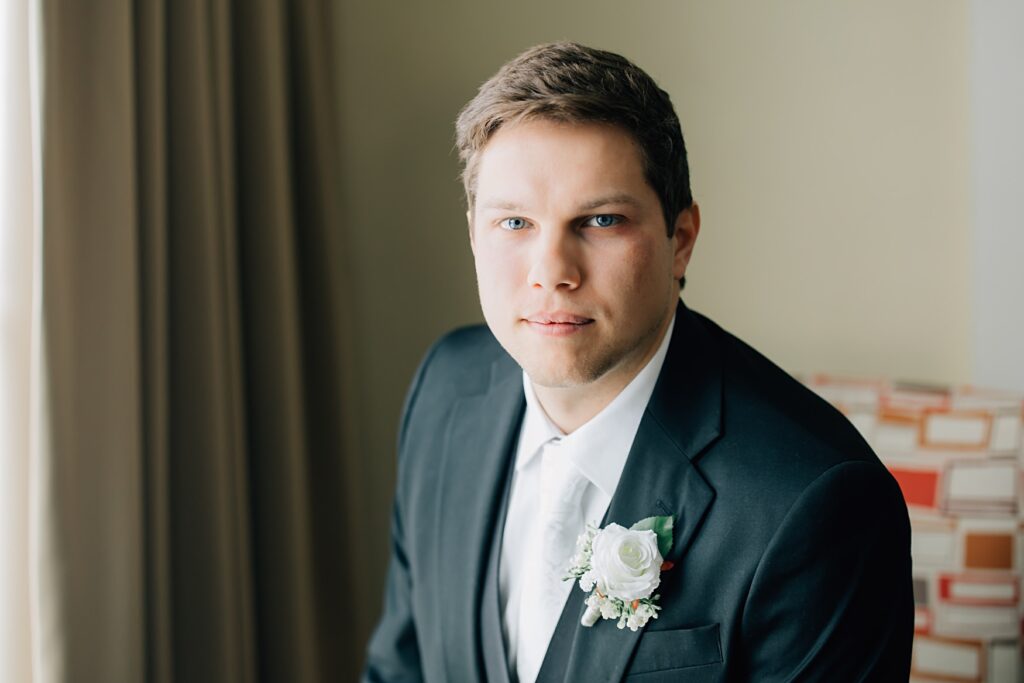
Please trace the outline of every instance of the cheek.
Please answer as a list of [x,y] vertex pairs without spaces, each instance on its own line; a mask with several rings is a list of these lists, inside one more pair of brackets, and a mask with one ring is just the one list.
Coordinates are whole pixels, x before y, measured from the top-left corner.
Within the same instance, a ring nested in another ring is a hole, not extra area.
[[654,245],[646,242],[638,242],[630,245],[612,262],[608,266],[614,274],[615,279],[626,292],[642,292],[647,291],[663,282],[670,271],[671,264],[665,254]]
[[486,282],[501,282],[507,271],[507,260],[502,258],[500,253],[490,245],[482,244],[478,242],[474,257],[477,276],[481,283]]
[[517,269],[516,263],[509,253],[478,241],[474,255],[475,268],[481,301],[485,306],[492,305],[501,305],[514,287]]

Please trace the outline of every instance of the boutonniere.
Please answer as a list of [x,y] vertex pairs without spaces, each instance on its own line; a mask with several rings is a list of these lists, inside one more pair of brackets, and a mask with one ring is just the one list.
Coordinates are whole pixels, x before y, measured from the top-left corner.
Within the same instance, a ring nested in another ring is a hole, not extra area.
[[672,563],[664,560],[672,545],[673,516],[657,516],[641,520],[628,529],[614,523],[602,528],[588,523],[587,530],[577,540],[575,556],[564,580],[578,579],[580,588],[590,594],[586,600],[587,608],[581,620],[583,626],[591,628],[599,618],[618,620],[617,627],[621,629],[627,627],[634,631],[644,627],[649,619],[658,617],[660,595],[654,593],[660,583],[661,572],[672,568]]

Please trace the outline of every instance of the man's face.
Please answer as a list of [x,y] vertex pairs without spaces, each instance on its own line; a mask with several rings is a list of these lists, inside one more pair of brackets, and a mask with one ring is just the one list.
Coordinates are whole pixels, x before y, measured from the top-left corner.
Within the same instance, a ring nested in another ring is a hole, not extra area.
[[567,124],[538,120],[501,127],[479,154],[475,206],[468,217],[482,309],[488,325],[500,343],[539,386],[557,388],[579,387],[599,381],[624,386],[652,356],[678,301],[678,279],[684,275],[700,223],[696,207],[679,214],[673,237],[668,236],[659,199],[645,178],[639,151],[629,134],[619,127],[595,123]]

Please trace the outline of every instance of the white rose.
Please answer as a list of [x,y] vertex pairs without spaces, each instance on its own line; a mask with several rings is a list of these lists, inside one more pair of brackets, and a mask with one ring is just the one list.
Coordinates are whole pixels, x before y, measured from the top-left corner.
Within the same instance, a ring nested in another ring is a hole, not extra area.
[[657,535],[651,530],[638,531],[630,530],[616,524],[609,524],[595,536],[592,547],[591,570],[599,591],[606,596],[628,602],[649,597],[660,583],[660,570],[663,560],[658,549]]

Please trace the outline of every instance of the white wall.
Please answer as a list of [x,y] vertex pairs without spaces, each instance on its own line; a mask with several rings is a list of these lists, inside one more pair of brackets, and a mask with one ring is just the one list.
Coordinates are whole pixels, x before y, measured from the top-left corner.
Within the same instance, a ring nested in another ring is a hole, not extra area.
[[970,7],[970,109],[973,251],[973,298],[972,377],[976,384],[1024,391],[1024,4],[1017,0],[972,0]]
[[2,0],[0,4],[0,93],[4,99],[0,106],[0,681],[32,681],[32,633],[30,628],[29,505],[30,442],[29,385],[32,284],[33,166],[31,145],[29,61],[29,10],[27,2]]
[[635,54],[642,64],[649,63],[676,100],[692,152],[695,193],[703,205],[704,227],[695,256],[688,300],[791,371],[883,376],[929,382],[963,382],[970,374],[970,261],[966,2],[905,1],[896,3],[862,2],[704,3],[681,12],[674,26],[679,36],[668,57],[657,40]]

